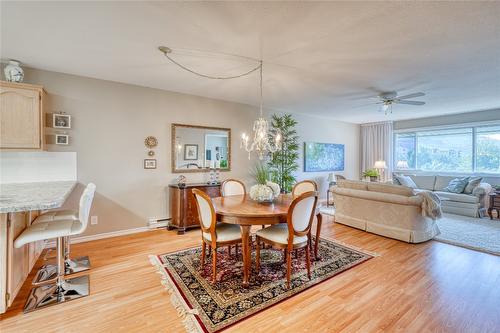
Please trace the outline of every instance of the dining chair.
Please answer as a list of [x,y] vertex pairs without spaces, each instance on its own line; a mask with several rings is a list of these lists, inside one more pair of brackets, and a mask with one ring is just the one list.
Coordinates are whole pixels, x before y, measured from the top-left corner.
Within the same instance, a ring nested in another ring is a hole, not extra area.
[[[318,187],[316,182],[312,180],[303,180],[303,181],[296,183],[292,189],[292,197],[296,197],[299,196],[304,193],[312,191],[318,191]],[[318,210],[316,211],[314,215],[316,215],[319,227],[321,227],[322,221],[321,222],[322,217]],[[318,234],[317,236],[316,234],[315,259],[317,256],[317,248],[319,240]],[[312,243],[312,241],[310,245],[312,250],[313,247]],[[296,256],[297,255],[297,251],[295,251]]]
[[256,232],[256,268],[258,273],[260,268],[260,242],[270,245],[275,248],[284,249],[287,266],[287,289],[290,289],[291,268],[291,256],[292,250],[305,248],[307,273],[309,279],[311,278],[310,265],[310,245],[311,240],[310,231],[315,212],[318,196],[317,191],[310,191],[300,195],[293,200],[290,206],[287,216],[287,224],[276,224]]
[[192,189],[193,195],[194,195],[200,223],[202,240],[201,269],[203,269],[206,255],[206,245],[210,246],[212,254],[212,282],[216,283],[217,247],[228,246],[241,243],[242,241],[240,227],[237,225],[222,223],[217,223],[215,210],[210,197],[204,192],[198,189]]
[[224,180],[221,184],[221,196],[243,195],[246,193],[246,189],[244,183],[239,180],[235,179],[226,179],[228,180]]

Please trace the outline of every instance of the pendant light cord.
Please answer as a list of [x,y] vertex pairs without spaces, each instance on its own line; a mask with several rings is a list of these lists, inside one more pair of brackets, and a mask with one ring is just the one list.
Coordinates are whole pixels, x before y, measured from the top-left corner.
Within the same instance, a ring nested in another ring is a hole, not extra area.
[[200,73],[185,66],[170,57],[169,53],[171,53],[171,50],[167,52],[163,50],[159,50],[164,54],[166,58],[179,67],[191,73],[205,78],[219,80],[233,79],[242,77],[250,74],[260,69],[261,71],[261,97],[262,95],[262,61],[260,61],[259,65],[252,69],[246,72],[237,75],[231,76],[214,76],[201,73]]

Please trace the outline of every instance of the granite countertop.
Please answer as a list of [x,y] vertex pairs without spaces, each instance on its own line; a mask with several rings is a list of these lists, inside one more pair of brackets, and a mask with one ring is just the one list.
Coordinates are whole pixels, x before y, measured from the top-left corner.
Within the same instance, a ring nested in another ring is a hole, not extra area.
[[62,206],[76,185],[76,181],[53,181],[51,182],[14,183],[8,184],[0,184],[0,213],[6,213],[26,211],[37,210],[44,210],[58,208]]

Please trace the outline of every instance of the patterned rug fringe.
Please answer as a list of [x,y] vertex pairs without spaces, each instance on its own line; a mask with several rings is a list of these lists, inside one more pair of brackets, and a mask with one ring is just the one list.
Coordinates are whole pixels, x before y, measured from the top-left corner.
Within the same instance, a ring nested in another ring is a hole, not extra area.
[[187,333],[203,333],[204,331],[200,326],[198,322],[195,317],[199,312],[195,309],[191,309],[184,301],[183,297],[179,293],[173,282],[168,275],[162,268],[163,266],[155,255],[150,255],[149,259],[151,263],[156,269],[157,274],[161,274],[161,283],[170,294],[170,300],[177,312],[179,317],[182,318],[182,321]]

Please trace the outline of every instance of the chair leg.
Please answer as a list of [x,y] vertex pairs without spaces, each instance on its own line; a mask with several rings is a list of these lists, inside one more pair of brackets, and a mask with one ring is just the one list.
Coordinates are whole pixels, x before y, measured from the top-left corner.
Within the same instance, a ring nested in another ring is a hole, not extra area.
[[288,250],[284,249],[283,256],[283,263],[286,263],[287,261],[287,251]]
[[239,246],[237,243],[235,246],[235,252],[236,258],[238,255],[238,250]]
[[260,244],[259,239],[257,236],[256,243],[256,268],[257,274],[259,274],[260,268]]
[[231,256],[231,245],[229,245],[227,246],[228,256]]
[[202,246],[201,263],[200,270],[203,270],[203,267],[205,263],[206,255],[206,244],[207,243],[203,242]]
[[212,251],[212,282],[215,283],[216,281],[216,272],[217,254],[217,248],[213,248]]
[[287,289],[291,288],[290,287],[291,271],[291,250],[290,252],[287,248],[286,250],[287,256]]
[[310,251],[311,251],[309,246],[306,246],[306,264],[309,281],[311,278],[311,269],[310,264],[311,266],[310,257]]
[[295,258],[298,258],[298,249],[295,249],[294,252]]

